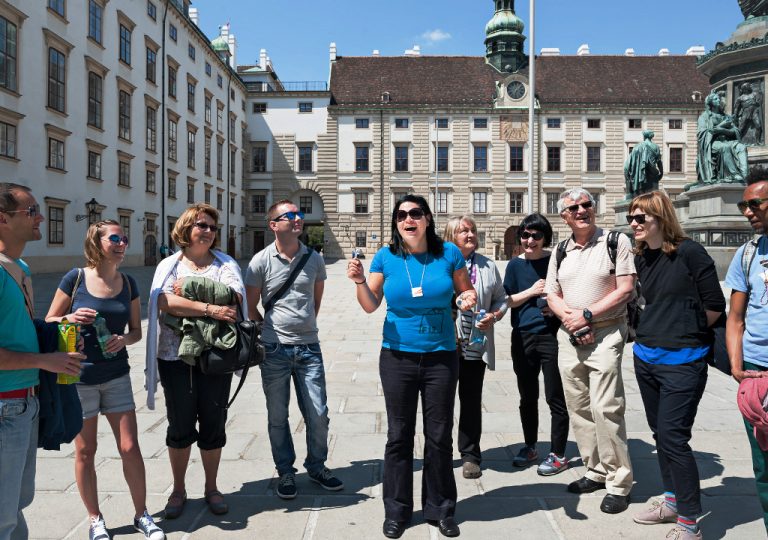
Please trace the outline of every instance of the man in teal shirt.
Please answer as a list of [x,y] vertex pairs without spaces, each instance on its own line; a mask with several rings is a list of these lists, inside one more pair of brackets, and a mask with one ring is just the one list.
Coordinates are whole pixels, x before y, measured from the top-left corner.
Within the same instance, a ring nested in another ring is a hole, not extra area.
[[35,329],[32,319],[32,288],[29,268],[20,258],[27,242],[41,239],[40,224],[44,221],[39,206],[28,188],[10,183],[0,183],[0,304],[3,308],[0,312],[0,438],[2,445],[0,454],[0,540],[27,539],[29,534],[22,510],[32,502],[34,491],[35,461],[37,445],[39,404],[36,394],[40,368],[57,373],[79,374],[82,355],[78,353],[40,353]]

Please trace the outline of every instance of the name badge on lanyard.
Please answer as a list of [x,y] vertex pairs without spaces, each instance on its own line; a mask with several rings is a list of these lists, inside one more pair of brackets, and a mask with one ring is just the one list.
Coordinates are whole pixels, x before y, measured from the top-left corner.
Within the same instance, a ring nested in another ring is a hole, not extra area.
[[420,287],[412,287],[411,290],[412,293],[412,297],[416,298],[421,297],[423,296],[423,292],[422,287],[418,286]]

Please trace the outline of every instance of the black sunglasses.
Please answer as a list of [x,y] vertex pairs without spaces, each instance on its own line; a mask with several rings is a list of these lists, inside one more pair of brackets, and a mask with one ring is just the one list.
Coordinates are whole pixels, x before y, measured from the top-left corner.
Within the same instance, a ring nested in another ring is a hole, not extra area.
[[205,222],[197,222],[193,225],[203,231],[207,231],[209,230],[214,233],[215,233],[219,230],[219,226],[209,224]]
[[303,220],[305,217],[305,213],[300,211],[297,212],[289,211],[284,213],[277,216],[273,219],[271,221],[275,222],[283,220],[285,217],[288,221],[292,221],[297,218]]
[[420,208],[416,207],[411,209],[408,211],[402,210],[398,210],[396,216],[397,221],[400,222],[405,221],[409,217],[414,220],[418,220],[422,219],[425,215],[424,211]]
[[754,198],[747,200],[739,201],[737,204],[738,209],[743,213],[748,207],[751,210],[759,210],[762,203],[768,201],[768,198]]
[[115,234],[113,234],[106,237],[106,239],[111,243],[115,245],[119,245],[122,241],[123,244],[128,245],[130,239],[126,236],[122,236]]
[[520,235],[521,239],[526,240],[532,238],[537,241],[542,239],[544,237],[544,233],[540,231],[536,231],[532,233],[525,231],[523,231]]
[[591,201],[586,201],[579,204],[576,204],[568,206],[565,209],[571,213],[575,213],[579,210],[579,206],[585,210],[592,208],[593,204]]
[[646,214],[640,213],[642,214],[629,215],[629,214],[625,216],[626,218],[627,224],[631,225],[633,221],[636,221],[638,225],[643,224],[646,222]]

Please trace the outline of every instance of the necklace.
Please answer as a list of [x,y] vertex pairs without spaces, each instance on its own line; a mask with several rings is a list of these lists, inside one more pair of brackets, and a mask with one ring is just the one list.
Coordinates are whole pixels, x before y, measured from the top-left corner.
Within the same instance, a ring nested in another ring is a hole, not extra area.
[[185,256],[186,261],[196,272],[200,272],[206,269],[210,266],[211,262],[207,262],[209,263],[200,266],[193,261],[189,258]]
[[[422,288],[426,267],[429,260],[429,253],[423,264],[421,279],[418,286],[414,287],[409,270],[406,257],[404,257],[404,262],[408,279],[411,289],[411,293],[413,298],[422,297],[423,295],[423,288]],[[415,256],[409,252],[406,252],[410,255],[418,262]]]

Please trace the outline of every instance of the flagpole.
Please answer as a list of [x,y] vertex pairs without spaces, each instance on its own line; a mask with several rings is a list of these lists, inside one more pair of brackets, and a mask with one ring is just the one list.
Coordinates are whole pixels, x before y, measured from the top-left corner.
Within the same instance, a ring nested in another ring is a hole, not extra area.
[[534,187],[534,126],[535,90],[536,89],[535,70],[535,0],[530,0],[530,22],[529,71],[529,85],[530,89],[529,100],[529,118],[528,127],[529,131],[528,142],[529,149],[528,186],[528,213],[534,213],[534,195],[533,191]]

